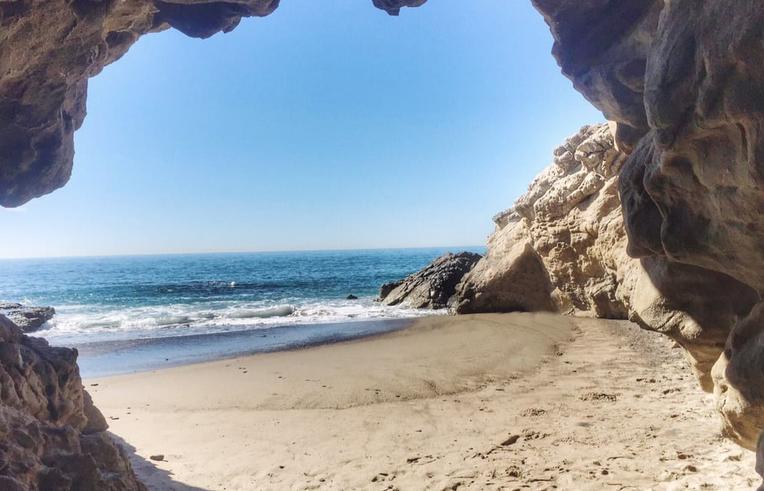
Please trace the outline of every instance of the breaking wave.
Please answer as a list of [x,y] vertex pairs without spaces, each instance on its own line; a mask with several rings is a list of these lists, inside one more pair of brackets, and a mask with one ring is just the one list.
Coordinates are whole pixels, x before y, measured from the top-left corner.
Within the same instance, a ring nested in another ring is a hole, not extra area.
[[96,341],[178,336],[259,329],[277,326],[300,325],[381,319],[391,319],[432,315],[433,311],[423,311],[401,307],[390,307],[374,302],[373,296],[356,300],[320,301],[272,305],[222,302],[203,304],[183,304],[119,308],[101,308],[95,311],[91,306],[63,306],[58,309],[56,317],[48,323],[50,328],[40,333],[56,344],[77,344]]

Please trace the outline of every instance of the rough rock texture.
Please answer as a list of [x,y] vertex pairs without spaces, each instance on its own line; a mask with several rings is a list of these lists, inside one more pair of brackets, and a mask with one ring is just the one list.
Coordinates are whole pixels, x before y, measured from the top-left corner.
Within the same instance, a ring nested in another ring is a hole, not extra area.
[[439,309],[447,307],[450,299],[454,295],[456,287],[463,277],[482,257],[478,254],[467,252],[454,253],[448,253],[436,259],[420,271],[413,274],[400,281],[386,284],[380,288],[380,301],[387,305],[397,305],[403,303],[413,308],[426,308]]
[[25,306],[19,303],[0,302],[0,315],[5,315],[19,327],[23,332],[27,333],[32,332],[37,330],[54,317],[56,310],[52,307],[39,307]]
[[553,52],[564,74],[572,80],[576,89],[604,113],[607,119],[618,123],[616,138],[620,149],[629,151],[644,132],[648,125],[643,103],[644,77],[647,61],[663,4],[663,0],[530,0],[542,14],[549,25],[555,40]]
[[146,489],[135,478],[127,458],[106,433],[107,425],[102,415],[93,405],[89,395],[83,388],[76,362],[77,350],[51,347],[42,339],[25,336],[8,318],[0,315],[0,489],[18,490],[141,490]]
[[[556,41],[554,51],[563,71],[583,94],[615,122],[618,145],[631,154],[623,169],[620,185],[630,255],[662,266],[648,272],[647,280],[664,296],[664,305],[687,305],[685,319],[667,331],[673,336],[687,331],[706,341],[705,365],[718,353],[713,379],[718,405],[727,423],[724,431],[749,448],[755,447],[758,432],[764,427],[764,401],[758,391],[764,384],[764,345],[757,340],[764,327],[758,308],[751,310],[764,288],[764,223],[763,158],[764,87],[763,10],[759,1],[747,0],[642,0],[622,3],[615,0],[532,0],[548,21]],[[719,349],[719,339],[727,338],[723,356]]]
[[[517,200],[514,207],[496,216],[497,230],[489,240],[487,254],[465,278],[459,288],[459,297],[456,307],[458,313],[512,310],[546,310],[577,311],[608,318],[626,318],[628,292],[623,286],[622,264],[631,262],[626,253],[626,241],[617,190],[617,174],[626,156],[614,148],[608,125],[586,126],[555,150],[554,162],[533,181],[527,193]],[[516,280],[518,270],[524,271],[522,282]],[[511,296],[521,296],[521,301],[506,301]]]
[[[618,190],[620,181],[630,176],[621,171],[627,156],[616,148],[608,125],[586,126],[554,151],[554,162],[533,181],[527,193],[517,200],[514,207],[496,216],[497,230],[489,240],[487,254],[465,277],[457,289],[456,312],[463,313],[520,310],[550,310],[615,319],[630,319],[643,327],[669,335],[687,350],[689,359],[705,391],[714,391],[712,368],[724,351],[731,328],[737,319],[744,317],[759,300],[757,291],[727,275],[695,266],[673,262],[662,256],[652,256],[636,259],[629,256],[629,245]],[[727,432],[735,437],[739,432],[729,427]],[[517,278],[518,271],[525,271],[520,282]]]
[[[173,27],[190,36],[202,38],[234,29],[243,17],[268,15],[277,8],[280,0],[121,0],[6,0],[0,2],[0,206],[17,206],[63,186],[70,177],[74,152],[73,135],[83,122],[86,112],[87,81],[105,66],[121,57],[141,35]],[[425,0],[374,0],[374,5],[396,16],[402,6],[420,6]]]

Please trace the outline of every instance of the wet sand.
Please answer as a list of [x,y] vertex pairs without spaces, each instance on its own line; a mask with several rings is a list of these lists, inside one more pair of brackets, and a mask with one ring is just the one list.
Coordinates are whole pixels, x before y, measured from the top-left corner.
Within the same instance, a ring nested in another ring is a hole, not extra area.
[[752,454],[718,437],[718,424],[708,397],[700,391],[680,353],[668,340],[624,322],[575,319],[537,313],[423,318],[408,329],[377,337],[295,351],[264,354],[136,374],[86,380],[86,384],[114,431],[123,440],[140,475],[151,489],[553,489],[746,489],[756,485]]

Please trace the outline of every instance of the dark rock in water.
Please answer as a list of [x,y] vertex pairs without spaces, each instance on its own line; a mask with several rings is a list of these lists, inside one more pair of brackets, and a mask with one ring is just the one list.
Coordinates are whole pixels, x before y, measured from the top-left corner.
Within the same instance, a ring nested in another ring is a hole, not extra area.
[[127,457],[106,432],[107,424],[83,387],[76,362],[77,350],[49,346],[45,340],[26,336],[6,317],[0,315],[0,379],[5,390],[0,391],[0,489],[111,490],[146,490],[135,477]]
[[352,294],[351,294],[346,297],[347,300],[357,300],[358,298],[358,297]]
[[402,280],[396,281],[383,284],[380,288],[380,295],[379,299],[384,300],[392,291],[403,283],[403,279]]
[[450,299],[454,295],[457,285],[461,280],[482,257],[478,253],[462,252],[457,254],[449,253],[436,259],[420,271],[409,276],[402,281],[384,284],[380,290],[380,300],[387,305],[396,305],[404,302],[414,308],[427,308],[438,309],[447,307]]
[[56,310],[52,307],[35,307],[25,306],[19,303],[7,303],[0,302],[0,314],[7,316],[11,320],[25,333],[33,332],[37,330],[48,321],[54,317]]

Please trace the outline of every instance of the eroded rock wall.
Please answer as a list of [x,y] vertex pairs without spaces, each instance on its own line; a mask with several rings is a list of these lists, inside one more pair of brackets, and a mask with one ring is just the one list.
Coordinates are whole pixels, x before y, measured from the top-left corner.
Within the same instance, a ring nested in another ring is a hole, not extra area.
[[[611,125],[586,126],[554,151],[554,162],[533,180],[526,194],[519,198],[513,207],[495,217],[497,229],[489,240],[487,254],[466,276],[458,288],[457,313],[521,310],[525,311],[546,310],[605,318],[629,319],[646,328],[668,334],[684,347],[704,389],[713,392],[712,367],[722,354],[732,326],[738,318],[745,317],[759,299],[756,290],[725,274],[691,265],[674,262],[663,256],[631,257],[619,190],[620,181],[630,176],[622,170],[629,156],[616,148]],[[516,276],[519,269],[527,272],[521,280]]]
[[[555,150],[553,163],[534,179],[526,194],[519,198],[513,207],[495,217],[497,229],[489,240],[487,254],[465,278],[459,288],[459,299],[456,309],[458,313],[510,310],[552,310],[587,313],[598,317],[627,318],[630,289],[623,287],[628,270],[635,266],[626,253],[626,240],[617,189],[617,176],[626,156],[614,148],[612,137],[607,125],[586,126]],[[513,278],[518,268],[526,269],[531,256],[541,265],[532,269],[533,275],[520,282]],[[505,300],[512,295],[522,295],[529,300],[518,302]],[[542,293],[545,299],[537,298]]]
[[759,340],[764,328],[760,303],[764,280],[764,225],[763,156],[759,149],[764,141],[761,131],[764,103],[764,8],[757,0],[531,0],[548,22],[556,42],[553,51],[564,73],[580,91],[614,123],[616,146],[630,155],[622,168],[619,186],[628,239],[627,252],[642,265],[632,303],[634,320],[673,336],[694,355],[705,388],[714,387],[719,407],[726,421],[725,433],[752,449],[764,424],[764,398],[758,389],[764,385],[764,346]]
[[4,316],[0,315],[0,490],[144,490],[143,485],[136,480],[126,456],[114,443],[106,432],[108,426],[103,416],[93,405],[89,395],[83,388],[76,362],[77,350],[51,347],[42,339],[25,336],[19,328]]

